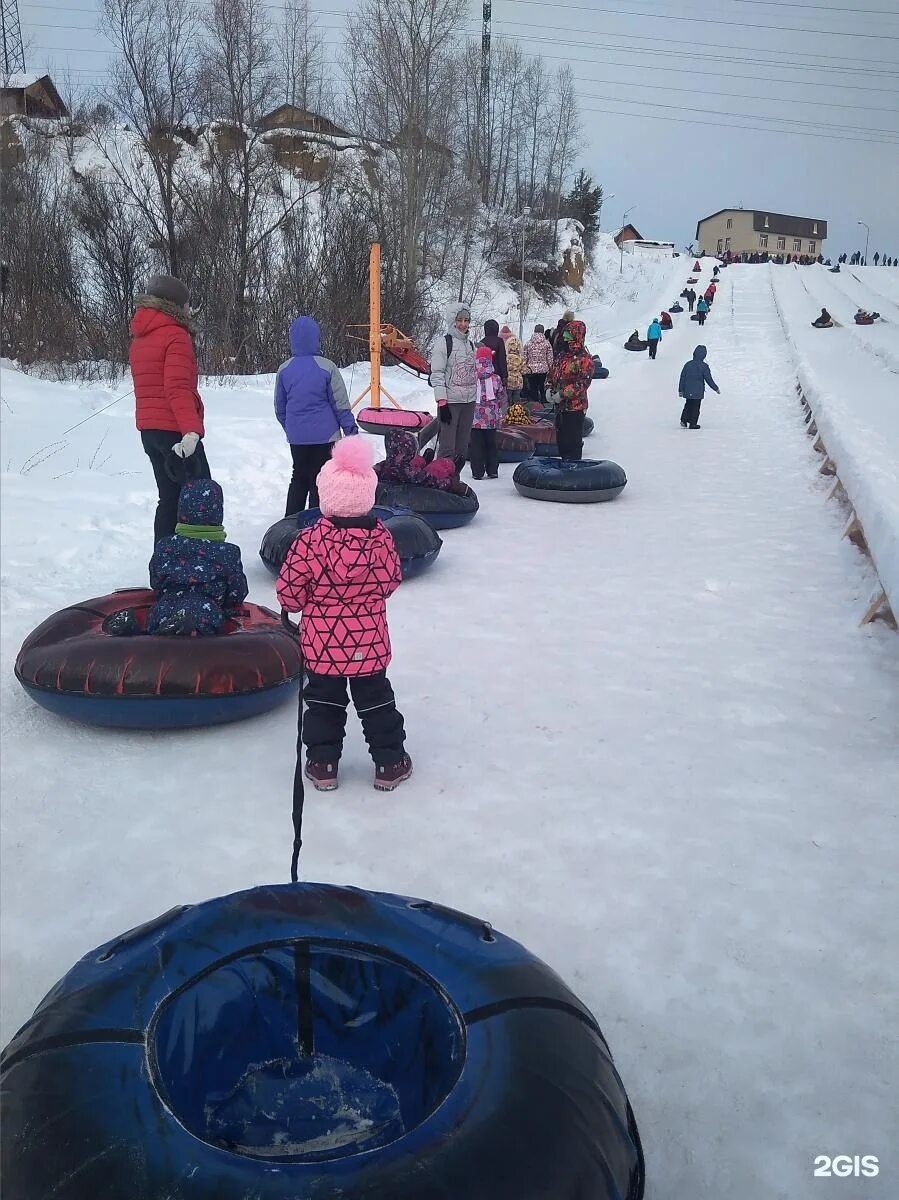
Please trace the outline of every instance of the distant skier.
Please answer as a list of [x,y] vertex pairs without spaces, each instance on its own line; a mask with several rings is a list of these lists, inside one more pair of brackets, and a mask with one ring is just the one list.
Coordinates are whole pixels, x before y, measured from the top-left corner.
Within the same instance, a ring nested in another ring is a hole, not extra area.
[[656,358],[659,344],[662,338],[662,330],[660,322],[658,318],[654,318],[650,324],[647,331],[647,337],[649,356],[650,359],[655,360]]
[[707,351],[705,345],[698,345],[695,349],[691,360],[682,367],[679,383],[679,396],[685,400],[680,419],[680,423],[683,428],[700,429],[698,422],[706,384],[720,395],[720,390],[714,380],[706,361]]

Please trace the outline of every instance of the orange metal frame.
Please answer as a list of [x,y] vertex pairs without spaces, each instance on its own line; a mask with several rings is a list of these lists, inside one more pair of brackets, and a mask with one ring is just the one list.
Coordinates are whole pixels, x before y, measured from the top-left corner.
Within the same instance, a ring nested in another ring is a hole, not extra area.
[[381,358],[382,334],[391,332],[396,333],[392,326],[381,326],[381,303],[380,286],[381,272],[380,243],[372,243],[370,251],[370,288],[369,345],[371,372],[370,383],[351,405],[353,409],[357,408],[367,396],[371,396],[370,407],[380,409],[382,394],[397,410],[402,407],[381,384]]

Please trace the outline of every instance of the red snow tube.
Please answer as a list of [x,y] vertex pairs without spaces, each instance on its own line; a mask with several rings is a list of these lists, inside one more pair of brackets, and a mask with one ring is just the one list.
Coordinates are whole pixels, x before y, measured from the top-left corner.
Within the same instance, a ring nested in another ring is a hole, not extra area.
[[869,316],[870,317],[860,317],[856,316],[854,320],[857,325],[862,325],[866,326],[874,324],[874,318]]
[[430,364],[414,346],[406,346],[402,345],[390,346],[385,343],[383,347],[384,351],[401,363],[421,376],[428,376],[430,372]]
[[50,616],[25,640],[15,663],[15,676],[33,699],[52,712],[95,725],[141,729],[182,728],[223,723],[264,712],[295,695],[302,667],[297,639],[283,628],[276,614],[255,604],[244,604],[239,621],[230,623],[222,634],[204,637],[177,637],[156,635],[112,636],[106,632],[106,619],[119,610],[130,608],[143,628],[156,595],[152,590],[126,589],[68,607]]

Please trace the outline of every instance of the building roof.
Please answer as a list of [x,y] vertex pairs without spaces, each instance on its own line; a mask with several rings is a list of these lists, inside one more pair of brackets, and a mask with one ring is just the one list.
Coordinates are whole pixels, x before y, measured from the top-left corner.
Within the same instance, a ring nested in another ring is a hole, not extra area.
[[259,128],[272,129],[280,127],[294,128],[300,131],[324,133],[333,136],[348,138],[352,135],[324,116],[290,103],[284,103],[264,115],[258,122]]
[[[642,241],[643,239],[641,234],[633,224],[629,223],[618,230],[614,237],[615,244],[619,244],[620,240],[635,240]],[[624,239],[624,236],[629,230],[632,236],[628,239]]]
[[[750,210],[731,208],[725,208],[699,220],[697,224],[695,238],[699,239],[701,225],[723,214],[751,212],[753,219],[753,230],[757,232],[765,232],[787,236],[814,238],[822,240],[827,237],[827,221],[819,218],[808,218],[774,213],[769,210]],[[768,225],[764,225],[767,217]]]
[[11,73],[0,90],[6,93],[22,91],[27,92],[38,84],[42,86],[53,106],[61,116],[68,116],[68,111],[49,74],[25,73]]

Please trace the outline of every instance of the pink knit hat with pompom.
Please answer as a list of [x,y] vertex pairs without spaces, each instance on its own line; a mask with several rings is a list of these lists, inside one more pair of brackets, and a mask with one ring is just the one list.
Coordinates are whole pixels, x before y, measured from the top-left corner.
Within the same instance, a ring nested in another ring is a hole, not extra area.
[[331,458],[322,468],[317,479],[321,510],[324,516],[346,518],[368,514],[374,505],[378,478],[373,468],[374,456],[370,444],[358,435],[351,435],[340,440],[334,447]]

